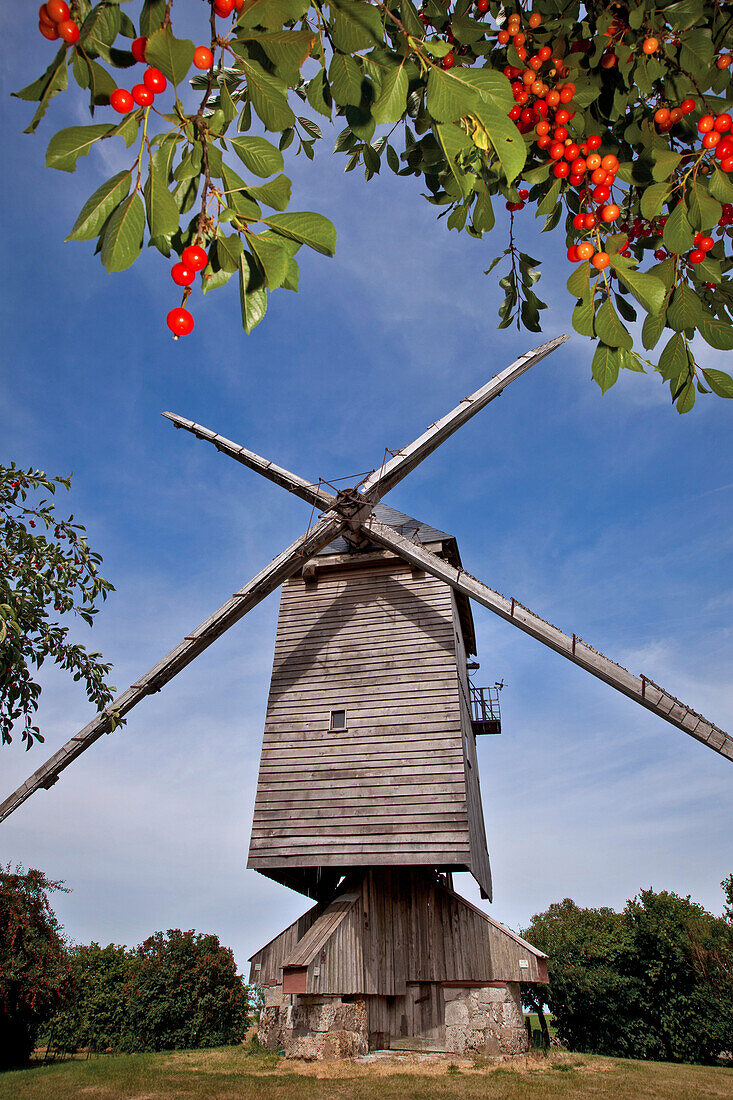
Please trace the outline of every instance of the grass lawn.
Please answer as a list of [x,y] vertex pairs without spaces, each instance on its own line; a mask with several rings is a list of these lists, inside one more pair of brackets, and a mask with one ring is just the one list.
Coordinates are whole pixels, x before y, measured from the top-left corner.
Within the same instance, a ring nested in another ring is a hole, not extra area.
[[539,1053],[498,1064],[486,1060],[444,1059],[421,1060],[415,1055],[363,1064],[287,1062],[272,1055],[243,1046],[204,1051],[95,1057],[47,1065],[36,1064],[27,1069],[0,1074],[0,1100],[82,1100],[156,1100],[160,1098],[184,1097],[228,1100],[233,1097],[257,1100],[455,1100],[619,1100],[648,1097],[652,1100],[730,1100],[733,1096],[733,1068],[714,1068],[631,1061],[553,1051],[547,1059]]

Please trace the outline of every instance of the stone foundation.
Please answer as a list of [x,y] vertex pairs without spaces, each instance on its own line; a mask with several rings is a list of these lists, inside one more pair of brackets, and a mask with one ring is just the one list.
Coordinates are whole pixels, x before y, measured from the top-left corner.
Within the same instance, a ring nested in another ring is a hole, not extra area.
[[[286,1057],[315,1061],[356,1057],[369,1052],[369,1029],[366,998],[344,999],[340,996],[283,994],[282,985],[265,988],[265,1005],[260,1015],[258,1041],[268,1049],[282,1051]],[[445,1043],[432,1038],[433,1048],[462,1056],[475,1054],[492,1055],[516,1055],[528,1052],[529,1042],[520,1001],[519,983],[510,982],[480,987],[443,987]]]
[[510,982],[503,985],[481,987],[444,988],[446,1051],[460,1055],[476,1053],[490,1055],[500,1054],[513,1055],[525,1053],[529,1048],[529,1039],[525,1028],[518,983]]
[[269,1049],[282,1051],[286,1057],[317,1061],[341,1058],[351,1058],[368,1053],[368,1037],[366,1004],[363,998],[345,1001],[340,996],[300,995],[283,995],[281,986],[265,989],[265,1006],[261,1013],[258,1031],[258,1041]]

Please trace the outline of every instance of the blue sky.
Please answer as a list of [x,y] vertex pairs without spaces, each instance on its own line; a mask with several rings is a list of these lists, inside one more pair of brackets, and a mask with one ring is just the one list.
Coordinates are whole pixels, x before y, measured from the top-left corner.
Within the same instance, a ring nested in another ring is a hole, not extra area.
[[[335,131],[329,132],[315,163],[293,162],[294,209],[318,209],[333,218],[340,236],[335,260],[301,252],[301,294],[276,293],[264,323],[248,338],[241,330],[235,286],[194,299],[194,335],[174,344],[163,320],[177,300],[165,260],[150,249],[131,271],[108,277],[89,245],[62,243],[87,194],[128,161],[118,150],[82,160],[75,176],[44,169],[45,144],[56,127],[85,121],[79,104],[56,101],[36,137],[21,134],[30,106],[7,96],[42,70],[53,47],[38,36],[31,11],[13,14],[1,73],[6,142],[2,384],[4,456],[55,473],[75,473],[69,506],[83,521],[117,590],[83,640],[115,663],[113,682],[122,690],[307,526],[309,507],[161,419],[164,408],[194,418],[304,476],[332,478],[368,470],[543,337],[496,328],[499,291],[482,271],[505,244],[504,221],[484,243],[448,232],[419,194],[419,183],[386,175],[367,184],[329,153]],[[628,375],[603,398],[590,377],[590,344],[578,336],[524,377],[415,471],[387,498],[390,504],[456,535],[467,570],[633,670],[645,673],[728,730],[733,726],[731,553],[733,478],[729,404],[709,397],[680,419],[656,376]],[[244,964],[247,956],[306,907],[305,899],[244,869],[277,613],[276,593],[71,767],[51,791],[37,793],[1,829],[0,859],[40,867],[72,888],[55,906],[70,938],[133,944],[160,927],[215,931]],[[481,782],[495,884],[494,916],[516,928],[555,900],[571,895],[579,904],[620,906],[641,888],[673,889],[721,911],[720,880],[733,869],[731,770],[727,762],[482,609],[475,608],[482,684],[505,678],[503,736],[480,741]],[[4,795],[91,717],[79,687],[46,670],[40,718],[48,741],[25,754],[19,741],[0,753]],[[563,243],[557,239],[538,291],[552,308],[544,316],[547,337],[569,330]],[[550,246],[527,210],[517,221],[524,250],[547,256]],[[704,350],[707,364],[726,369],[725,354]]]

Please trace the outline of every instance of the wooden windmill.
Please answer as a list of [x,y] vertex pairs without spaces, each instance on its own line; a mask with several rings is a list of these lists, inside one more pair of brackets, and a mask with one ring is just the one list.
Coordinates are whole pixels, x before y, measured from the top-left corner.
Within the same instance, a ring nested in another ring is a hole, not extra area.
[[252,978],[267,991],[260,1036],[269,1044],[306,1057],[362,1053],[375,1046],[430,1046],[462,1053],[469,1050],[517,1052],[526,1048],[518,983],[547,981],[545,956],[452,891],[452,872],[470,870],[485,896],[491,898],[491,878],[480,798],[475,735],[499,730],[495,702],[470,684],[466,659],[476,651],[470,600],[474,600],[732,761],[733,739],[647,678],[634,676],[575,636],[562,633],[515,600],[505,598],[464,571],[454,537],[384,506],[381,499],[427,456],[515,380],[568,339],[564,335],[519,358],[353,488],[336,492],[302,479],[192,421],[165,412],[174,423],[305,500],[321,514],[308,530],[56,753],[0,806],[1,821],[39,788],[49,788],[68,764],[111,728],[110,711],[123,716],[145,696],[156,691],[278,586],[282,591],[248,866],[312,898],[316,905],[252,957]]

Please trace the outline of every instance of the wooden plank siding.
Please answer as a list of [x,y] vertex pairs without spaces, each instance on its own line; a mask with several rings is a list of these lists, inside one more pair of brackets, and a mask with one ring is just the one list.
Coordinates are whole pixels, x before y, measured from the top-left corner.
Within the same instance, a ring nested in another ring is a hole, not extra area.
[[393,868],[370,869],[344,885],[328,907],[315,907],[252,957],[251,979],[263,985],[282,983],[282,967],[307,967],[303,993],[328,995],[403,996],[409,983],[442,983],[458,985],[484,985],[498,981],[547,982],[545,955],[444,885],[429,870]]
[[[489,894],[491,884],[475,762],[467,763],[472,733],[464,702],[465,651],[455,597],[447,584],[394,559],[318,569],[317,584],[295,576],[283,584],[248,864],[282,882],[297,867],[307,888],[311,867],[315,883],[323,868],[342,870],[373,866],[424,866],[473,871],[483,891]],[[330,730],[330,711],[346,710],[346,729]]]

